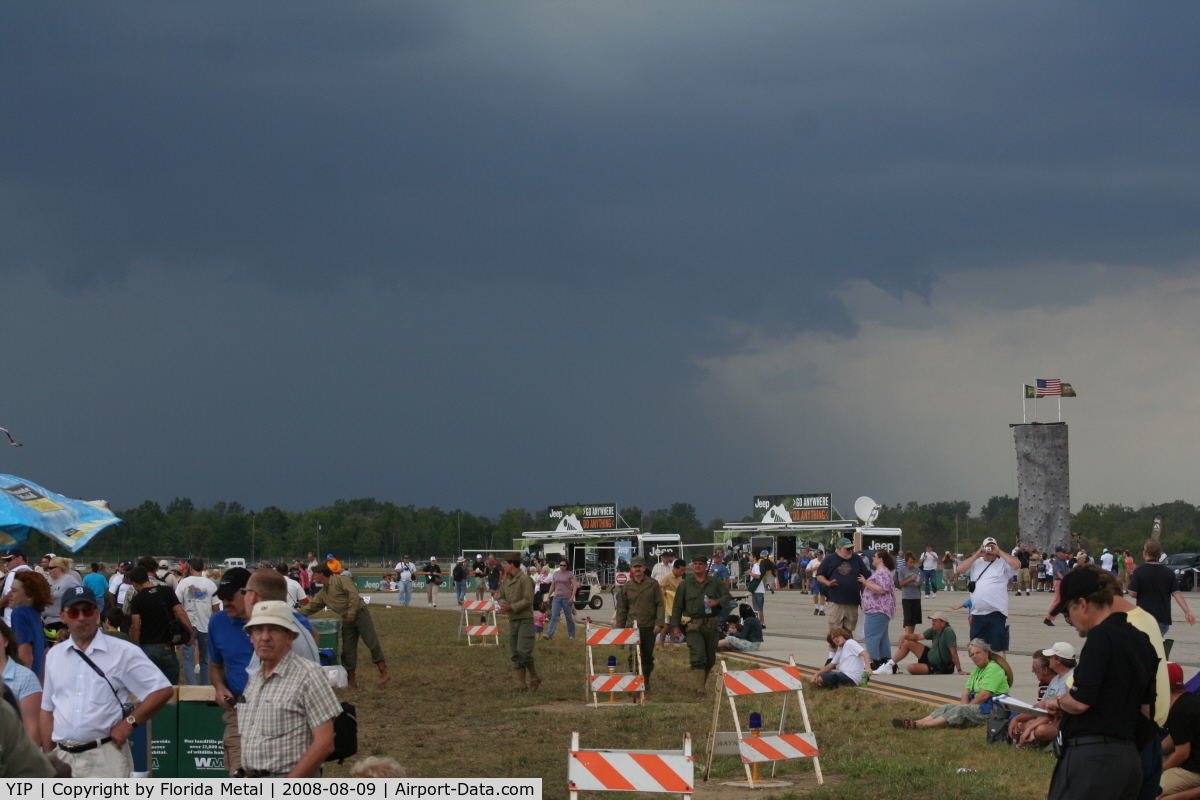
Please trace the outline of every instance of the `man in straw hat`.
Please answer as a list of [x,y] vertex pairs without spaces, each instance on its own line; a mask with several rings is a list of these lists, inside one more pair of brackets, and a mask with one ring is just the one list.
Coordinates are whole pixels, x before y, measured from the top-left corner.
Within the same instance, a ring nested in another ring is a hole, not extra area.
[[515,684],[514,689],[518,691],[537,690],[541,681],[534,664],[533,653],[535,638],[533,615],[533,599],[535,591],[533,580],[521,568],[520,553],[510,552],[504,556],[504,573],[496,597],[500,612],[508,615],[509,619],[511,660],[514,666]]
[[320,667],[292,653],[292,642],[303,633],[289,605],[283,601],[263,601],[254,605],[245,627],[261,666],[252,674],[246,687],[244,707],[238,711],[242,741],[242,765],[246,777],[278,777],[307,778],[316,776],[322,764],[334,748],[334,720],[341,711],[341,706]]

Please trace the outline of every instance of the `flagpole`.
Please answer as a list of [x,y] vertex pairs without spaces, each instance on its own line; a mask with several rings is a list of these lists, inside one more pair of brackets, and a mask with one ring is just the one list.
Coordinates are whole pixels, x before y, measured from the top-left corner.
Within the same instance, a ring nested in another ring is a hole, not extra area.
[[1061,422],[1061,389],[1060,394],[1057,398],[1058,416],[1058,421]]
[[1025,424],[1027,420],[1026,416],[1025,395],[1024,385],[1023,383],[1021,392],[1021,396],[1023,424]]

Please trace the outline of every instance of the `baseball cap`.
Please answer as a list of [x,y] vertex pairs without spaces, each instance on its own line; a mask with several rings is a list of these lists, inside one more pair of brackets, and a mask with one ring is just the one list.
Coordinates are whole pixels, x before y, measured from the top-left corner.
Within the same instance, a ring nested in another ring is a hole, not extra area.
[[91,590],[84,586],[78,585],[70,588],[63,594],[61,608],[66,609],[77,603],[81,602],[90,604],[97,608],[100,608],[100,604]]
[[932,620],[939,620],[949,622],[950,620],[949,616],[944,612],[939,611],[929,615],[928,618]]
[[1167,662],[1167,668],[1169,683],[1170,687],[1182,687],[1184,684],[1184,674],[1181,666],[1175,662]]
[[475,558],[478,560],[483,558],[482,554],[477,554]]
[[1074,646],[1067,642],[1056,642],[1049,648],[1043,649],[1043,654],[1048,657],[1051,656],[1056,656],[1062,659],[1075,659],[1077,656]]
[[47,553],[42,556],[42,558],[53,559],[58,557],[56,554],[52,553]]
[[1093,593],[1103,588],[1099,572],[1091,569],[1078,568],[1066,573],[1061,582],[1061,601],[1050,610],[1050,616],[1054,616],[1064,613],[1071,601]]
[[281,601],[263,601],[254,605],[250,619],[244,627],[247,631],[256,626],[269,624],[285,628],[298,634],[300,630],[288,603]]
[[332,559],[334,558],[334,554],[330,553],[328,553],[326,557],[328,559]]
[[769,551],[765,549],[761,551],[760,556],[761,557],[768,557],[769,555]]
[[239,590],[246,587],[251,576],[250,571],[244,568],[236,567],[225,572],[218,584],[216,595],[219,599],[226,600],[231,598]]
[[988,537],[983,540],[982,545],[987,546],[985,545],[992,544],[998,544],[997,540],[992,537]]
[[839,548],[852,547],[853,543],[850,539],[846,538],[842,538],[837,542],[836,547]]
[[437,560],[436,557],[431,556],[429,560],[432,562],[434,562]]
[[1056,553],[1068,553],[1070,552],[1067,547],[1061,545],[1056,548]]
[[134,565],[133,561],[127,560],[119,562],[119,567],[123,567],[127,569],[131,569]]
[[2,558],[5,560],[10,559],[16,557],[25,557],[24,551],[19,548],[13,548],[6,553]]

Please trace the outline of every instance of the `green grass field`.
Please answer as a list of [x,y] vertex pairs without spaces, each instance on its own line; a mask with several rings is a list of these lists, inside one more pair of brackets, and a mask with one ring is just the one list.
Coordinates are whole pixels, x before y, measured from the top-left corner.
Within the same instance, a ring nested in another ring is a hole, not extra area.
[[[387,755],[397,758],[413,777],[542,777],[545,798],[567,797],[567,753],[572,731],[579,731],[584,749],[679,749],[684,731],[691,733],[697,759],[698,788],[714,705],[712,693],[703,702],[692,699],[685,647],[659,655],[646,708],[592,710],[584,706],[585,649],[581,637],[567,641],[562,627],[553,642],[539,642],[535,654],[544,683],[537,693],[511,692],[511,669],[506,638],[500,647],[469,647],[455,636],[460,617],[440,610],[371,607],[394,678],[383,688],[374,687],[375,673],[365,649],[360,649],[360,689],[339,692],[358,707],[360,723],[359,755]],[[809,760],[781,762],[778,777],[799,781],[797,789],[758,791],[754,797],[881,798],[1012,800],[1044,797],[1055,760],[1047,754],[986,745],[984,729],[901,731],[890,726],[893,716],[922,716],[932,707],[874,697],[854,690],[805,691],[827,785],[816,788]],[[744,774],[737,757],[717,757],[712,781],[697,797],[742,797],[750,793],[719,785],[722,780],[740,780]],[[779,695],[738,702],[744,718],[753,710],[761,711],[767,728],[778,719]],[[788,731],[803,730],[792,698]],[[720,729],[733,730],[728,703],[724,700]],[[326,770],[327,776],[346,776],[349,764]],[[617,649],[597,649],[606,657]],[[959,774],[961,766],[977,772]]]

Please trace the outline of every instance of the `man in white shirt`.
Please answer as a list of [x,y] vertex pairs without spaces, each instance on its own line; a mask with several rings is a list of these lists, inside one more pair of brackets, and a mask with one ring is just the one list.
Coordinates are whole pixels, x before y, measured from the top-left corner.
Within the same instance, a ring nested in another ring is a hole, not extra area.
[[671,552],[660,553],[660,562],[655,565],[651,572],[651,578],[660,582],[663,577],[672,573],[674,560],[676,560]]
[[1008,609],[1008,584],[1020,565],[1020,561],[1001,549],[994,538],[987,537],[977,552],[960,561],[957,570],[960,574],[969,575],[969,581],[973,582],[970,639],[982,639],[990,645],[993,651],[1003,656],[1009,647],[1009,637],[1007,625]]
[[4,609],[3,614],[4,622],[11,626],[12,607],[10,594],[16,573],[30,569],[24,551],[18,548],[14,548],[0,559],[4,561],[6,574],[4,580],[3,589],[0,593],[0,606]]
[[931,598],[931,591],[933,596],[937,596],[937,571],[939,560],[937,554],[932,545],[927,544],[925,550],[920,557],[920,567],[922,572],[924,591],[924,595],[926,599]]
[[[402,608],[410,606],[412,595],[412,586],[415,575],[416,568],[408,555],[405,555],[402,560],[395,568],[399,579],[399,604]],[[482,577],[477,575],[477,580],[482,586]]]
[[210,667],[207,637],[209,618],[222,607],[216,596],[216,584],[204,575],[204,562],[198,558],[191,558],[185,563],[189,574],[177,583],[175,593],[191,623],[194,634],[192,641],[183,646],[183,657],[185,678],[188,685],[197,685],[196,666],[198,661],[200,685],[208,686],[210,682]]
[[287,565],[281,561],[275,566],[275,570],[284,577],[286,583],[287,589],[286,601],[293,610],[308,604],[311,600],[310,599],[299,582],[289,576]]
[[125,577],[133,567],[133,562],[126,560],[118,563],[116,571],[110,579],[106,600],[109,607],[123,608],[127,593],[130,587],[125,581]]
[[[41,708],[41,731],[43,752],[57,751],[59,757],[72,768],[72,777],[126,779],[134,767],[128,740],[134,729],[156,715],[171,697],[172,687],[162,672],[135,644],[98,633],[100,604],[90,590],[79,585],[68,590],[63,599],[63,620],[71,634],[70,640],[47,651]],[[130,712],[123,707],[131,695],[141,698],[140,704]]]

